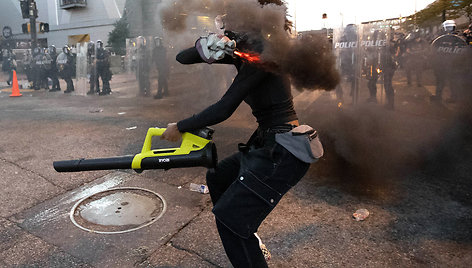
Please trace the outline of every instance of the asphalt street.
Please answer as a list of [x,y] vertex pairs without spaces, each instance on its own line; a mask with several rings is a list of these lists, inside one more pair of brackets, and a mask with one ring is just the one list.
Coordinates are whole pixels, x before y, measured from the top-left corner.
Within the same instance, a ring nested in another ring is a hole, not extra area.
[[[140,153],[148,127],[162,127],[199,111],[219,98],[224,91],[226,80],[216,82],[201,75],[201,69],[195,68],[190,74],[175,69],[170,80],[170,95],[162,99],[138,96],[137,82],[133,74],[114,75],[111,85],[113,93],[107,96],[71,94],[21,89],[22,97],[9,97],[11,90],[5,86],[0,95],[0,267],[230,267],[216,231],[209,195],[189,190],[190,183],[204,184],[206,169],[197,167],[166,170],[153,170],[137,173],[131,170],[116,170],[67,173],[58,173],[53,168],[53,161],[73,159],[108,157]],[[312,166],[306,176],[282,200],[260,227],[258,233],[272,254],[268,267],[469,267],[472,260],[472,207],[471,190],[472,152],[470,126],[462,115],[471,108],[456,104],[437,105],[429,102],[429,96],[435,88],[429,76],[423,87],[408,86],[400,70],[395,77],[396,111],[388,111],[382,106],[383,98],[379,85],[379,104],[366,104],[367,89],[363,87],[358,105],[352,104],[346,91],[345,102],[339,103],[331,92],[311,91],[299,92],[294,90],[295,107],[302,122],[316,128],[325,147],[325,156]],[[162,216],[150,224],[134,231],[114,234],[103,234],[78,228],[71,220],[71,211],[79,201],[99,192],[125,187],[143,189],[158,193],[167,206]],[[246,141],[257,125],[247,105],[242,105],[230,119],[214,127],[219,160],[237,151],[237,143]],[[354,221],[352,214],[363,207],[371,213],[364,221]],[[175,145],[155,139],[152,146],[167,148]]]

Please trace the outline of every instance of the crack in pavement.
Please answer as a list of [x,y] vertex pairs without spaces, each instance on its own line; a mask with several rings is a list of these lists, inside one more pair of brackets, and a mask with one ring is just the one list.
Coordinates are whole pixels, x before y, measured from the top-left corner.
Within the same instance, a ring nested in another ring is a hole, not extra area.
[[[210,260],[207,259],[198,253],[194,251],[180,247],[177,246],[172,243],[172,239],[177,235],[184,229],[198,218],[205,210],[210,204],[212,202],[209,200],[205,203],[207,204],[202,205],[200,212],[191,219],[179,229],[171,235],[168,238],[160,248],[170,244],[173,248],[184,251],[190,254],[198,256],[199,258],[208,263],[215,266],[216,267],[221,268],[223,268]],[[152,252],[145,258],[140,262],[135,264],[137,265],[136,266],[142,265],[150,259],[148,258],[160,249],[158,248]]]
[[34,171],[27,168],[23,167],[16,163],[3,158],[0,158],[0,160],[15,166],[21,169],[29,172],[33,174],[38,176],[48,182],[54,186],[59,188],[63,190],[68,190],[62,187],[63,186],[58,185],[52,181],[48,179],[42,175]]

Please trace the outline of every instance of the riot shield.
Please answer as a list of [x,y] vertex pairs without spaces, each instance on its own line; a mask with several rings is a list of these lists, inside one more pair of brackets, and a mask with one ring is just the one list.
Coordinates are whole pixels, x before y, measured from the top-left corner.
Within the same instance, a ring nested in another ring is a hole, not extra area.
[[451,33],[438,36],[432,43],[432,65],[436,81],[436,90],[435,94],[431,99],[435,101],[440,101],[442,98],[443,89],[449,85],[450,95],[449,101],[453,102],[457,101],[469,93],[464,91],[468,89],[466,82],[471,73],[467,73],[467,69],[466,65],[469,60],[467,58],[468,46],[466,41],[461,36]]
[[342,105],[347,93],[351,99],[353,103],[357,102],[358,91],[359,87],[357,76],[358,76],[357,63],[359,58],[358,54],[359,52],[358,43],[359,39],[358,32],[358,26],[349,23],[346,27],[338,28],[333,30],[333,51],[336,58],[336,65],[341,77],[340,83],[335,91],[336,97],[339,101],[338,105]]
[[87,43],[78,43],[76,47],[76,69],[75,90],[75,94],[77,95],[81,95],[85,96],[88,90],[87,67]]
[[137,63],[137,49],[136,38],[127,38],[126,41],[126,48],[125,65],[125,69],[127,73],[134,73],[136,69]]
[[[385,103],[385,96],[393,102],[393,95],[392,80],[397,64],[395,58],[395,46],[393,40],[393,29],[388,22],[375,22],[371,23],[366,23],[359,25],[359,42],[358,51],[360,57],[357,62],[358,78],[360,78],[358,95],[368,95],[367,102],[378,102]],[[363,93],[367,91],[368,94]]]
[[139,90],[138,94],[142,96],[149,96],[151,93],[151,85],[150,76],[151,70],[153,66],[152,61],[153,37],[146,37],[140,36],[136,38],[136,77],[138,81],[139,86]]

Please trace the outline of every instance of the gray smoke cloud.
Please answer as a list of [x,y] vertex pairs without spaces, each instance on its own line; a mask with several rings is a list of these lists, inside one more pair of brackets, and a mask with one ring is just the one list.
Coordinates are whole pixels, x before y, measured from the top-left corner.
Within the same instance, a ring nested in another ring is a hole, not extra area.
[[334,66],[335,60],[330,45],[324,36],[307,36],[297,39],[292,39],[284,28],[287,11],[285,5],[268,4],[263,6],[256,0],[227,1],[223,0],[205,1],[198,0],[174,1],[164,1],[160,11],[164,29],[171,35],[186,33],[189,28],[188,24],[192,16],[208,16],[213,20],[217,15],[226,14],[225,19],[226,30],[248,33],[250,37],[262,38],[264,48],[261,57],[262,64],[271,71],[289,74],[294,85],[299,89],[321,89],[332,90],[339,82],[339,76]]

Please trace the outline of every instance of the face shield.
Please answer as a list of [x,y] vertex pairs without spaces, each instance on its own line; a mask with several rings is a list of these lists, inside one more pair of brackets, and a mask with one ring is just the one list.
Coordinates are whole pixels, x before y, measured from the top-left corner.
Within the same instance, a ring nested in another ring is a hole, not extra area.
[[57,53],[56,52],[56,47],[54,46],[49,46],[49,52],[53,54]]
[[447,20],[443,22],[442,26],[444,31],[448,33],[455,31],[456,27],[456,25],[455,21],[451,20]]

